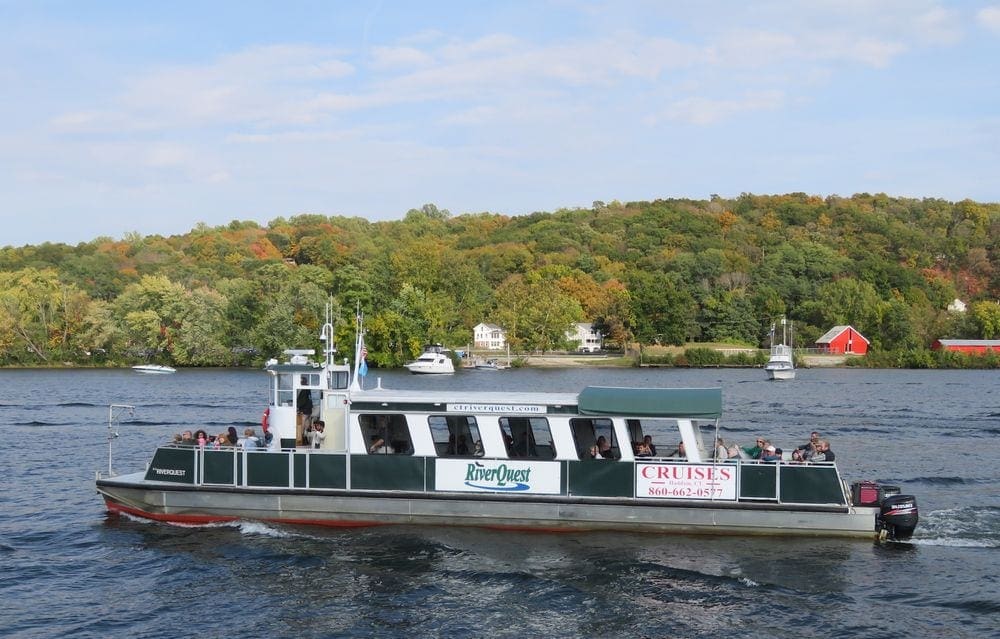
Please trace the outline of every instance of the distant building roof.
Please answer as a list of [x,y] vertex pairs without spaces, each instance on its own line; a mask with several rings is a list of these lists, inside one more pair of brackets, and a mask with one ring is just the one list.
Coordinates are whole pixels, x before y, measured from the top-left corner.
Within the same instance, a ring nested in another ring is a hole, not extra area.
[[967,339],[940,339],[936,341],[943,347],[954,346],[981,346],[1000,347],[1000,340],[989,340]]
[[849,329],[854,331],[854,333],[866,343],[870,345],[870,341],[866,338],[856,329],[849,325],[839,325],[832,328],[822,336],[816,340],[816,344],[828,344],[834,340],[838,336]]

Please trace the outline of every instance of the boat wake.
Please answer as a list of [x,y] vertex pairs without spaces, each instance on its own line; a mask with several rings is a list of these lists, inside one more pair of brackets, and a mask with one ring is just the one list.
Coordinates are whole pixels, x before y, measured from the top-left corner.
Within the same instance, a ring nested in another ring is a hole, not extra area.
[[299,539],[322,540],[322,537],[305,533],[300,531],[287,529],[260,521],[244,520],[199,524],[159,521],[145,518],[122,511],[121,516],[133,522],[146,524],[164,525],[177,528],[207,530],[218,529],[233,529],[239,531],[241,535],[249,537],[254,536],[281,539]]
[[1000,508],[978,508],[965,507],[921,513],[920,531],[909,542],[916,545],[959,547],[966,548],[1000,548]]

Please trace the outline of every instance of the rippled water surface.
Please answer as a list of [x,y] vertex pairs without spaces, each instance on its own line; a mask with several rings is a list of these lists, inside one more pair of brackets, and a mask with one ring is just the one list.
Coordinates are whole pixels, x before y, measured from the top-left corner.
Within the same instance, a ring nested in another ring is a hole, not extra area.
[[108,469],[108,405],[135,404],[135,416],[123,421],[114,443],[113,470],[126,472],[143,468],[156,444],[185,428],[206,426],[209,432],[257,425],[265,402],[266,377],[257,371],[182,370],[171,376],[143,376],[127,371],[0,371],[0,420],[6,445],[0,451],[4,476],[0,500],[0,636],[13,637],[293,637],[436,636],[459,637],[600,636],[645,637],[753,636],[844,637],[997,637],[1000,614],[1000,445],[1000,373],[979,371],[800,370],[792,383],[766,382],[761,370],[479,370],[432,378],[385,372],[382,384],[398,388],[496,389],[574,391],[586,385],[723,387],[725,438],[747,443],[760,433],[786,448],[804,442],[813,428],[831,439],[844,477],[898,484],[918,498],[922,521],[912,543],[879,545],[863,541],[610,534],[529,534],[453,528],[385,527],[344,531],[245,522],[219,526],[183,527],[108,516],[94,488],[94,471]]

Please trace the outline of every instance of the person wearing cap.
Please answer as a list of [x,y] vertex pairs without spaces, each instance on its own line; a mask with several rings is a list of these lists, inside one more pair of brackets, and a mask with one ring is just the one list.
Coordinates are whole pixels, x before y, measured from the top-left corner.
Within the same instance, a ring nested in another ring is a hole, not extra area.
[[781,456],[777,452],[776,446],[769,444],[765,447],[761,456],[761,460],[767,462],[773,462],[781,460]]

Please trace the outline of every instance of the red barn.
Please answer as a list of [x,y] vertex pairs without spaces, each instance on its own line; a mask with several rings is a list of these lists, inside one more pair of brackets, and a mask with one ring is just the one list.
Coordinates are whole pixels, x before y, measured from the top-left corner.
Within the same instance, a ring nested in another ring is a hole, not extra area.
[[816,347],[821,349],[831,354],[849,354],[862,355],[866,354],[870,343],[867,339],[851,326],[835,326],[816,341]]
[[960,352],[966,354],[981,355],[991,351],[996,352],[1000,352],[1000,340],[974,340],[952,339],[938,339],[931,346],[932,350],[944,350]]

